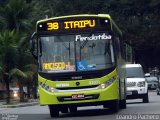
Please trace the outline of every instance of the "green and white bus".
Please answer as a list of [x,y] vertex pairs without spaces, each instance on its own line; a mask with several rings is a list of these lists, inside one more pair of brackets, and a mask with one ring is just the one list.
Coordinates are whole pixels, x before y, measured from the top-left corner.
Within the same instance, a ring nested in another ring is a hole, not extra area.
[[30,43],[30,49],[33,55],[37,58],[39,67],[38,75],[39,91],[40,101],[40,105],[48,105],[49,107],[51,117],[57,117],[60,113],[75,112],[77,111],[77,107],[88,106],[103,105],[104,108],[109,108],[113,112],[117,112],[121,108],[126,108],[126,94],[125,75],[125,71],[123,67],[125,63],[125,45],[126,45],[123,41],[123,37],[122,33],[110,16],[111,15],[106,14],[102,14],[94,15],[85,14],[83,15],[76,15],[64,16],[49,18],[42,20],[38,21],[36,25],[36,32],[32,35]]

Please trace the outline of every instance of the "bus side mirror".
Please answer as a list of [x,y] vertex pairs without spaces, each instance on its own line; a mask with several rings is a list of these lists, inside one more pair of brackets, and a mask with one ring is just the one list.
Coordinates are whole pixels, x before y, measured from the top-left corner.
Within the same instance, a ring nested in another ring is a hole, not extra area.
[[30,41],[29,46],[30,51],[35,59],[39,58],[38,57],[38,38],[36,32],[34,32],[31,37]]

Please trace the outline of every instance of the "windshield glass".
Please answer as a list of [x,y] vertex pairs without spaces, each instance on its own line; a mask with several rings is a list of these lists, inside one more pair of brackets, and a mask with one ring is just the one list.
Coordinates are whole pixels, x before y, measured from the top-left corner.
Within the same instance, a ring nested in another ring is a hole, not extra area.
[[142,68],[140,67],[129,67],[127,68],[126,69],[126,77],[128,78],[132,78],[136,77],[140,78],[144,78],[144,74]]
[[91,35],[87,34],[68,35],[54,36],[41,37],[40,40],[41,55],[40,56],[40,70],[44,72],[63,72],[80,71],[84,71],[97,70],[109,68],[113,66],[114,62],[114,57],[113,48],[111,40],[111,35],[107,35],[106,33],[92,33]]
[[149,82],[158,82],[158,81],[157,77],[146,77],[146,80]]

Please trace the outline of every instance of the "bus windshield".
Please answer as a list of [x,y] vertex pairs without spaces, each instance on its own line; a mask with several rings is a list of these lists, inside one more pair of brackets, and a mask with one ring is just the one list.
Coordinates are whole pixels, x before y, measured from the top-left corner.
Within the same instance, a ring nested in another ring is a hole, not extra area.
[[40,37],[40,48],[41,53],[39,61],[40,65],[40,71],[45,72],[49,72],[53,73],[56,72],[60,73],[63,72],[84,71],[99,70],[109,68],[113,66],[115,61],[114,58],[113,45],[112,47],[111,35],[102,32],[102,33],[83,34],[67,35],[60,35],[52,36]]

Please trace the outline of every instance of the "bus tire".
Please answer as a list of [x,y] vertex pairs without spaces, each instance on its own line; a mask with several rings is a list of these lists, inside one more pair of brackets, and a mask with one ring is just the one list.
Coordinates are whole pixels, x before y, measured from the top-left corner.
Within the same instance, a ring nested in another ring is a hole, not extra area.
[[70,108],[69,106],[69,111],[72,112],[77,112],[77,107],[75,106],[71,106]]
[[68,107],[61,107],[60,110],[62,113],[68,113]]
[[50,114],[51,118],[54,117],[59,117],[59,111],[58,107],[57,107],[53,105],[49,105]]
[[118,101],[114,101],[114,103],[113,101],[109,108],[110,109],[112,113],[117,113],[119,110],[119,102]]
[[143,103],[149,103],[148,91],[147,93],[143,95]]
[[120,106],[119,104],[120,108],[121,109],[126,109],[127,105],[126,104],[126,99],[122,99],[124,100],[120,100]]

